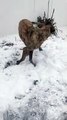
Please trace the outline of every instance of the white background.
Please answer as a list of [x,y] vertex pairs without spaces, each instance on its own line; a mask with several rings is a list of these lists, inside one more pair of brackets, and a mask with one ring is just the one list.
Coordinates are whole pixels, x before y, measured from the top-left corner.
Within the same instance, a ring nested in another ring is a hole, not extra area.
[[[0,0],[0,37],[3,36],[10,34],[14,34],[18,32],[18,22],[22,19],[26,18],[32,20],[36,20],[36,18],[38,15],[42,15],[44,10],[47,12],[47,6],[48,0]],[[52,8],[55,8],[55,12],[54,16],[58,26],[63,26],[67,25],[67,0],[51,0],[50,7],[50,15],[52,11]]]

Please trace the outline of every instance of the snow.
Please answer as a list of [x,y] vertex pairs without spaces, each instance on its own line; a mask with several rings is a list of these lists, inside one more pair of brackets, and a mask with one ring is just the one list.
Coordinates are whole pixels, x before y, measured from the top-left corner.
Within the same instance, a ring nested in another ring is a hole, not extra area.
[[63,27],[65,28],[60,28],[59,27],[57,36],[51,36],[42,44],[43,51],[39,51],[38,49],[34,51],[33,60],[36,64],[36,67],[35,67],[29,62],[28,57],[22,62],[18,65],[16,65],[16,61],[20,59],[22,54],[22,50],[25,45],[24,44],[20,39],[18,35],[13,35],[0,38],[0,120],[67,120],[67,27]]

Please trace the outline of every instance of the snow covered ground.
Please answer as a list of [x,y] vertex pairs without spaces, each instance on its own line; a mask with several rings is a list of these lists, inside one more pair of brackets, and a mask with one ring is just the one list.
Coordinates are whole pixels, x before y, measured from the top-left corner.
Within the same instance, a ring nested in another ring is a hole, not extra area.
[[64,28],[60,28],[58,31],[58,35],[49,37],[47,41],[43,43],[42,47],[43,49],[43,51],[39,51],[38,49],[34,51],[33,59],[36,64],[36,67],[35,67],[29,62],[28,57],[23,62],[18,65],[16,65],[16,61],[20,59],[22,54],[22,50],[25,45],[24,44],[20,39],[18,35],[13,35],[1,38],[0,39],[0,120],[67,120],[67,29],[65,26]]

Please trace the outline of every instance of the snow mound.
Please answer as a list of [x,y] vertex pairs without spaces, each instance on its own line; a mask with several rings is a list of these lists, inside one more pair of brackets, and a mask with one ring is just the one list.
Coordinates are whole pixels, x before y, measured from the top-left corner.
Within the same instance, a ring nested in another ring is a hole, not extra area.
[[42,47],[43,51],[39,51],[38,49],[34,51],[33,59],[36,64],[36,67],[35,67],[29,62],[28,57],[22,62],[18,65],[16,65],[16,61],[20,59],[22,54],[22,50],[25,45],[24,44],[20,39],[18,35],[13,35],[2,38],[0,38],[0,120],[67,120],[67,29],[66,27],[58,30],[58,35],[49,37],[43,44]]

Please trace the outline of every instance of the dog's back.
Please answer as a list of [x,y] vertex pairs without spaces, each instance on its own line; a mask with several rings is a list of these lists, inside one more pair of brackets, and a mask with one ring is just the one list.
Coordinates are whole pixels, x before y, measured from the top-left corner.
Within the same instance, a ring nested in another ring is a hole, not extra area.
[[19,26],[18,29],[20,38],[22,39],[25,44],[25,40],[29,40],[27,39],[28,33],[28,29],[32,27],[33,27],[33,26],[32,22],[26,19],[24,19],[19,22]]

